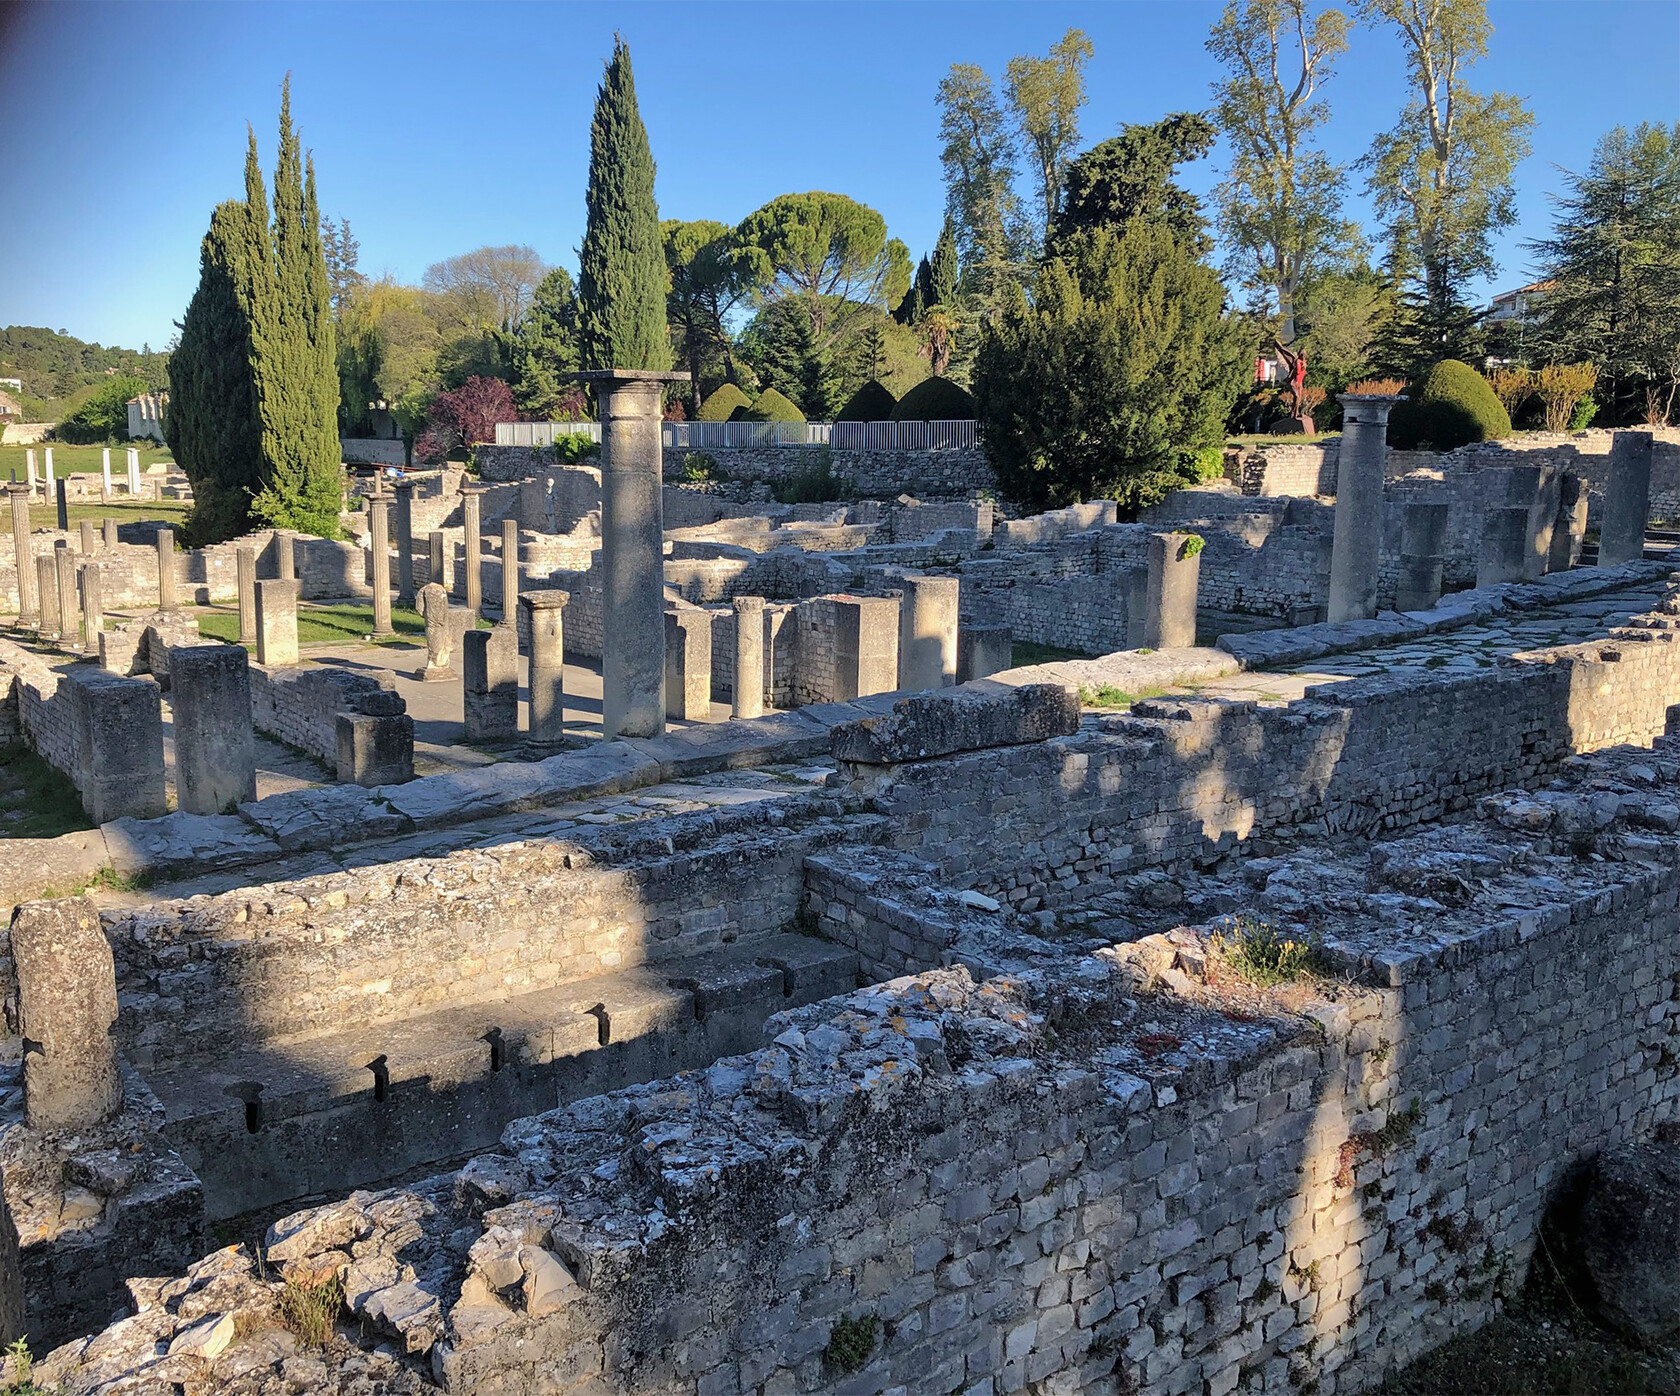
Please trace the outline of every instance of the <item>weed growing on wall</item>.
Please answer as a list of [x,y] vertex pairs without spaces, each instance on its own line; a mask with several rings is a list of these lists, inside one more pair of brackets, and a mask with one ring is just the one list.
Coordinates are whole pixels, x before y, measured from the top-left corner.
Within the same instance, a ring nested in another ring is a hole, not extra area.
[[872,1315],[859,1318],[843,1315],[836,1321],[824,1353],[825,1361],[838,1372],[852,1373],[861,1370],[867,1362],[874,1348],[879,1328],[879,1319]]
[[1268,986],[1284,983],[1318,971],[1322,960],[1321,948],[1316,941],[1288,934],[1261,918],[1244,915],[1236,917],[1231,930],[1214,933],[1210,946],[1234,973],[1254,984]]
[[286,1279],[279,1301],[281,1318],[288,1328],[305,1344],[318,1347],[326,1344],[332,1338],[335,1323],[343,1307],[343,1290],[341,1281],[336,1275],[319,1283],[309,1284],[293,1279]]

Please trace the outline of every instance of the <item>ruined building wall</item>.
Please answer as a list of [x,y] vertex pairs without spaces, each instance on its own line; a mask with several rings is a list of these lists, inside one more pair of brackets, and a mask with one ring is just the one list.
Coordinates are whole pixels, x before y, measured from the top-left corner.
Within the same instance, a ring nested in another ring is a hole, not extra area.
[[1215,855],[1268,828],[1369,835],[1461,813],[1482,793],[1553,772],[1572,751],[1658,736],[1680,680],[1680,654],[1671,631],[1650,631],[1645,637],[1547,652],[1547,658],[1463,674],[1412,671],[1321,686],[1284,708],[1223,699],[1164,699],[1136,705],[1128,717],[1107,719],[1075,737],[887,768],[844,768],[890,818],[896,846],[936,864],[945,876],[1030,910],[1055,903],[1082,882]]

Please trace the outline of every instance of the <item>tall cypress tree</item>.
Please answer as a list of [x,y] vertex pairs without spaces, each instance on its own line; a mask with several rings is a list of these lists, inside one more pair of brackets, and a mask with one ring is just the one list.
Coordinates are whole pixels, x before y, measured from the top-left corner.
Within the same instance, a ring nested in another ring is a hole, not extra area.
[[217,206],[201,246],[201,278],[180,327],[180,341],[170,363],[171,397],[164,430],[173,455],[192,482],[195,500],[188,535],[199,545],[222,541],[245,531],[252,497],[264,482],[264,464],[253,374],[253,311],[248,208],[242,202],[229,201]]
[[299,144],[290,118],[289,77],[283,89],[279,155],[274,184],[273,299],[268,312],[259,318],[257,385],[264,453],[271,473],[253,511],[274,525],[327,537],[336,536],[342,495],[340,453],[336,429],[338,393],[328,281],[321,242],[312,168],[306,185]]
[[591,126],[591,154],[586,202],[588,224],[580,251],[579,326],[584,368],[670,369],[672,357],[666,317],[667,272],[654,189],[655,167],[637,105],[628,46],[616,37],[614,51],[599,90]]

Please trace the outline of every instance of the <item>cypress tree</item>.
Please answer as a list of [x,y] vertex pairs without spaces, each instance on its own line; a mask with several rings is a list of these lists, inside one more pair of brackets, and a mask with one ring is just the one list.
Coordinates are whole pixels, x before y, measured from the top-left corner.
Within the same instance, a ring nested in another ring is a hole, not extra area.
[[673,362],[666,318],[667,271],[654,191],[655,167],[636,101],[629,49],[621,38],[617,38],[599,90],[591,126],[591,154],[586,202],[588,223],[580,251],[579,326],[583,366],[589,369],[617,368],[667,370]]
[[951,220],[947,217],[934,251],[930,266],[931,303],[950,309],[956,305],[959,271],[958,255]]
[[338,391],[330,307],[330,290],[321,242],[311,162],[307,183],[290,112],[288,77],[282,96],[279,158],[275,176],[273,239],[273,301],[259,320],[257,385],[264,453],[270,473],[253,511],[272,524],[326,537],[336,536],[342,495],[340,454],[336,428]]
[[173,455],[192,482],[195,500],[188,535],[199,545],[221,541],[246,531],[251,499],[263,482],[263,456],[253,375],[252,274],[249,265],[248,209],[236,200],[217,206],[201,246],[201,278],[181,325],[180,343],[170,363],[171,396],[164,429]]

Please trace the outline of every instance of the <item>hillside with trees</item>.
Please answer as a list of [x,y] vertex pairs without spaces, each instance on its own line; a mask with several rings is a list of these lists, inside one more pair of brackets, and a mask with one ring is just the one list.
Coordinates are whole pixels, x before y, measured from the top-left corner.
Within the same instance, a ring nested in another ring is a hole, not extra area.
[[74,410],[93,391],[118,375],[139,380],[148,391],[167,387],[168,355],[145,346],[139,351],[82,341],[64,331],[32,326],[10,326],[0,329],[0,377],[21,378],[26,414],[41,420],[56,420]]

